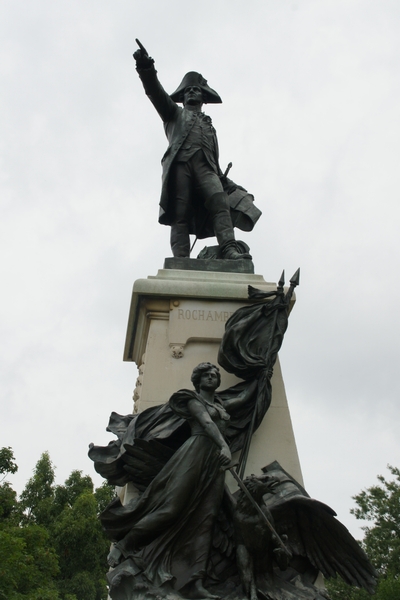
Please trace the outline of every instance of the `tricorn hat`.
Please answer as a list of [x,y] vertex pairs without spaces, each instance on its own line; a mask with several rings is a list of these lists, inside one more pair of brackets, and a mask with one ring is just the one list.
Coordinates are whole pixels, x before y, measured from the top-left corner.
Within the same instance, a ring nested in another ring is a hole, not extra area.
[[207,81],[202,75],[196,72],[188,72],[184,77],[181,83],[173,94],[169,96],[176,102],[183,102],[184,96],[184,90],[188,87],[192,86],[196,86],[200,87],[203,93],[204,103],[222,103],[222,100],[218,94],[212,89],[208,86]]

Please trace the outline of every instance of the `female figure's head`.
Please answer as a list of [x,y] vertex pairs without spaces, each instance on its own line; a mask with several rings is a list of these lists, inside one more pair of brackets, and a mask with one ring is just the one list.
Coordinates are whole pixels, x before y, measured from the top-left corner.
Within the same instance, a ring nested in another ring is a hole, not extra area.
[[212,379],[216,382],[212,384],[215,390],[218,388],[221,382],[221,377],[220,373],[219,368],[211,363],[207,362],[203,362],[196,366],[193,371],[191,378],[191,380],[197,392],[200,392],[201,383],[203,378],[204,381],[206,375],[210,374]]

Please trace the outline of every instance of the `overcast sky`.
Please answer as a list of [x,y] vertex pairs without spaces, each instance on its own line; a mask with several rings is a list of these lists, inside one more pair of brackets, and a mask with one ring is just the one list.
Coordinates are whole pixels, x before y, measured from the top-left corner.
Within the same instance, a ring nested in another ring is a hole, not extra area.
[[104,431],[111,411],[128,414],[136,378],[135,364],[121,361],[133,281],[156,274],[169,254],[169,228],[157,224],[161,157],[167,146],[161,121],[146,97],[134,67],[135,36],[139,38],[154,58],[163,86],[172,93],[188,70],[199,70],[222,97],[224,104],[205,107],[218,132],[222,170],[232,160],[232,178],[253,193],[263,215],[252,233],[238,236],[250,245],[256,272],[275,283],[284,267],[288,278],[301,266],[301,282],[281,354],[282,367],[306,488],[312,496],[329,504],[355,535],[361,536],[355,518],[349,514],[353,495],[376,482],[376,474],[385,474],[387,463],[400,467],[399,342],[400,276],[399,272],[400,108],[400,3],[396,0],[205,0],[201,2],[112,0],[2,0],[0,7],[1,53],[0,187],[1,203],[1,446],[13,446],[20,472],[9,480],[20,493],[42,451],[48,450],[56,467],[57,483],[62,483],[74,468],[93,475],[92,464],[87,457],[87,443],[105,444],[113,438]]

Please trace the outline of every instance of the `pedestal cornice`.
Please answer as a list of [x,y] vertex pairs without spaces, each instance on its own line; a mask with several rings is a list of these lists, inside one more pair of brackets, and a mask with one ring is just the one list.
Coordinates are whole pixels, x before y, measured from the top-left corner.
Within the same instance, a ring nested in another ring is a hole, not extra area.
[[235,300],[243,304],[248,303],[248,285],[267,291],[276,289],[275,283],[265,281],[262,275],[243,273],[235,273],[192,271],[165,269],[160,269],[156,276],[150,276],[146,279],[139,279],[135,281],[133,288],[123,360],[128,361],[134,361],[139,366],[142,356],[143,349],[136,340],[147,338],[148,318],[148,311],[164,313],[167,320],[170,307],[170,300],[189,298],[204,299],[214,301]]

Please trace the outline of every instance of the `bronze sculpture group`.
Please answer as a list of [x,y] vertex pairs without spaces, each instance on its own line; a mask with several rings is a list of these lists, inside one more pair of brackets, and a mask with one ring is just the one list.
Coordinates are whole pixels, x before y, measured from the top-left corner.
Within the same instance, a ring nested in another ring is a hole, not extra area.
[[[298,278],[297,271],[287,292],[282,277],[276,290],[268,293],[249,287],[249,296],[254,302],[237,310],[227,322],[219,353],[219,364],[243,380],[234,386],[219,392],[220,376],[218,367],[209,363],[200,363],[192,372],[193,389],[178,390],[167,402],[134,415],[122,416],[112,412],[108,429],[119,438],[105,447],[91,445],[89,453],[97,471],[111,483],[120,486],[132,481],[139,494],[123,505],[117,496],[100,516],[103,527],[113,544],[109,556],[110,597],[114,600],[168,600],[222,598],[233,600],[256,600],[260,597],[272,600],[321,600],[327,596],[313,584],[320,570],[327,577],[339,575],[348,583],[373,591],[375,586],[375,572],[364,552],[328,506],[309,498],[303,488],[276,463],[266,467],[262,474],[241,480],[238,473],[243,473],[252,434],[260,424],[270,404],[272,371],[287,325],[290,299]],[[225,472],[229,469],[240,483],[240,491],[232,495],[225,483]],[[241,450],[239,464],[232,462],[232,453]]]
[[[320,570],[327,577],[339,575],[349,584],[361,586],[373,594],[375,587],[375,573],[365,554],[345,527],[335,519],[335,512],[324,504],[309,498],[305,490],[276,463],[266,468],[263,475],[247,477],[242,484],[250,493],[231,494],[225,484],[225,470],[233,468],[230,449],[225,435],[235,415],[250,401],[256,387],[254,381],[241,390],[232,388],[221,395],[215,394],[220,382],[219,368],[209,363],[201,363],[192,371],[193,390],[181,390],[172,395],[168,403],[134,417],[117,445],[114,460],[123,462],[128,479],[145,490],[123,506],[118,497],[99,515],[103,526],[113,543],[108,562],[113,569],[109,574],[110,594],[112,599],[204,599],[228,597],[233,600],[255,600],[259,597],[275,600],[321,600],[327,596],[313,584]],[[98,471],[113,481],[109,448],[91,446],[89,453]],[[139,437],[129,444],[132,428]],[[140,485],[147,476],[147,486]],[[260,508],[265,518],[260,518]]]
[[[266,292],[248,286],[250,303],[236,311],[227,322],[218,357],[219,366],[241,380],[236,386],[217,392],[221,380],[219,368],[208,362],[200,363],[193,371],[191,378],[194,389],[182,389],[143,412],[122,416],[112,412],[108,429],[118,437],[106,447],[90,445],[89,455],[97,471],[114,486],[133,484],[137,494],[123,505],[118,495],[100,515],[101,523],[112,544],[108,560],[110,567],[108,578],[112,600],[168,600],[224,598],[228,600],[321,600],[327,597],[324,590],[313,585],[320,571],[326,578],[339,575],[349,584],[361,586],[373,594],[376,583],[374,570],[364,552],[328,506],[310,498],[305,490],[275,462],[263,469],[263,473],[243,479],[252,436],[261,423],[271,403],[271,379],[275,362],[288,324],[289,305],[300,275],[297,270],[285,292],[283,273],[274,292]],[[243,244],[235,241],[234,226],[250,231],[260,215],[250,194],[227,178],[220,169],[216,133],[209,117],[202,112],[203,103],[221,103],[220,97],[198,72],[187,73],[174,93],[168,96],[158,80],[153,61],[140,42],[134,55],[138,72],[146,92],[162,119],[169,144],[163,159],[163,177],[159,222],[171,226],[171,246],[174,258],[190,257],[190,233],[202,238],[215,235],[219,244],[218,258],[225,262],[251,259]],[[239,490],[233,495],[226,485],[225,474],[229,469],[239,484]],[[233,462],[232,454],[240,451],[239,459]]]

